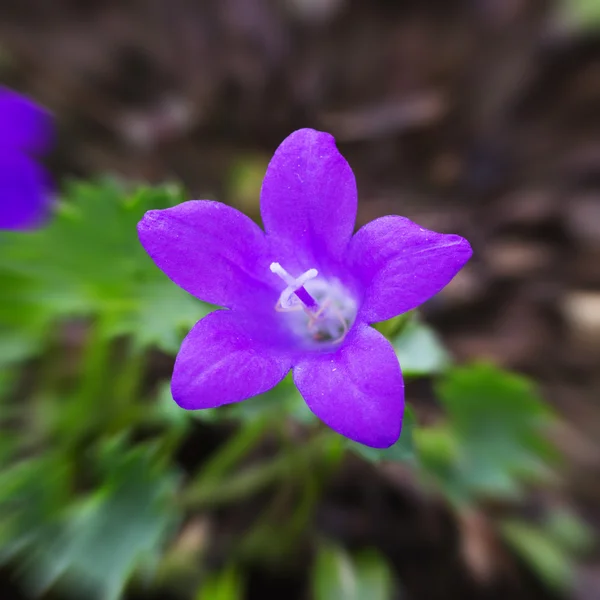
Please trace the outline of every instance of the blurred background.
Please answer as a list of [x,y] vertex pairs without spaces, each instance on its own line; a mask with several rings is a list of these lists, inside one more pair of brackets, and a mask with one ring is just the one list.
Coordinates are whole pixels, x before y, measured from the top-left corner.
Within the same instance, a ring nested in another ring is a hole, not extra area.
[[[600,0],[0,0],[0,83],[33,97],[56,114],[57,146],[47,162],[63,195],[55,220],[39,233],[0,237],[0,598],[18,598],[255,600],[267,594],[292,600],[395,600],[600,598],[600,553],[595,537],[600,524]],[[360,225],[385,214],[404,214],[425,227],[468,237],[476,253],[465,269],[412,320],[383,325],[403,361],[411,410],[399,447],[389,453],[371,453],[325,434],[307,413],[288,380],[272,393],[235,407],[198,414],[181,412],[171,400],[168,383],[180,339],[208,309],[169,283],[139,248],[134,226],[145,210],[195,198],[219,198],[259,220],[259,188],[270,156],[285,136],[303,126],[331,132],[357,175]]]

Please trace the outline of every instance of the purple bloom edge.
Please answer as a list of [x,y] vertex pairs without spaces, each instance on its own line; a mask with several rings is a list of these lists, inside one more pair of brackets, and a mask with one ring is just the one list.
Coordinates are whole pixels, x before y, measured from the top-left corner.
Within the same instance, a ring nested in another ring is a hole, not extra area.
[[9,230],[27,230],[39,227],[46,221],[53,199],[53,195],[49,176],[36,159],[40,155],[47,152],[52,143],[54,134],[51,116],[47,111],[22,95],[5,88],[0,89],[0,229]]
[[380,217],[353,234],[358,201],[353,171],[338,151],[332,136],[306,128],[291,134],[278,148],[267,170],[261,193],[261,210],[265,232],[239,211],[215,201],[190,201],[165,210],[149,211],[138,225],[139,240],[153,260],[176,284],[202,300],[225,307],[202,319],[185,339],[176,360],[172,383],[173,399],[184,408],[194,410],[240,401],[272,388],[292,369],[295,383],[313,413],[338,433],[370,447],[387,448],[397,441],[401,431],[404,402],[404,388],[400,366],[391,344],[368,324],[384,320],[415,308],[440,291],[470,259],[473,250],[463,237],[430,231],[401,216]]

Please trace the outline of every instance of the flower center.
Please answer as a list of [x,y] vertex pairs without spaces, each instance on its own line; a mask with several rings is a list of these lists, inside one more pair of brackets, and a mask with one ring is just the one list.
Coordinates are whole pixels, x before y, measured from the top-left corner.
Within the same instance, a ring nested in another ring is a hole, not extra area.
[[297,277],[293,277],[278,263],[274,262],[270,266],[271,271],[276,274],[286,283],[286,287],[281,293],[275,307],[275,311],[300,315],[302,319],[295,319],[290,321],[292,328],[304,337],[308,336],[312,341],[336,344],[342,342],[351,327],[356,315],[356,304],[352,297],[338,281],[331,282],[318,277],[318,271],[312,268]]

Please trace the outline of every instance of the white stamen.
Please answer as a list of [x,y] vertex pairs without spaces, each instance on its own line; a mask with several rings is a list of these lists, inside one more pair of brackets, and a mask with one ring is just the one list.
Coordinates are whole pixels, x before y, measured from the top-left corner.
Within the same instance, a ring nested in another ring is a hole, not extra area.
[[270,266],[270,270],[274,273],[281,277],[288,286],[293,284],[294,279],[278,262],[273,262]]
[[[278,262],[270,263],[270,271],[277,275],[285,282],[286,286],[280,295],[275,307],[275,311],[286,313],[303,312],[305,316],[300,320],[295,317],[290,317],[289,322],[302,337],[308,335],[314,342],[334,345],[343,341],[354,321],[356,313],[356,303],[351,295],[337,280],[329,281],[322,279],[316,279],[318,275],[317,269],[312,268],[297,277],[292,277]],[[304,288],[305,284],[310,281],[308,289]],[[311,301],[307,301],[305,294],[309,295]]]
[[304,285],[309,280],[314,278],[318,275],[318,271],[314,268],[310,269],[298,277],[296,278],[292,277],[279,263],[273,262],[270,266],[271,271],[281,277],[286,284],[291,287],[296,286],[295,290],[298,289]]
[[318,271],[313,268],[306,271],[306,272],[295,278],[288,273],[279,263],[273,262],[270,266],[270,270],[281,278],[285,282],[287,286],[281,293],[278,304],[283,310],[295,309],[295,306],[301,301],[293,294],[299,289],[308,281],[317,277]]

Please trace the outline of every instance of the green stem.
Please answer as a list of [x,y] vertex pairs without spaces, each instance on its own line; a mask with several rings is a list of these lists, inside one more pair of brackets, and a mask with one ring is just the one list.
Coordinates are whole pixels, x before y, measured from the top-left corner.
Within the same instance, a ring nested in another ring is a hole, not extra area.
[[146,353],[135,346],[131,341],[121,367],[114,380],[113,393],[111,402],[114,409],[111,415],[111,430],[118,431],[126,428],[138,418],[138,411],[139,391],[142,383],[146,364]]
[[107,373],[110,355],[110,345],[106,340],[104,336],[104,329],[102,321],[97,321],[90,326],[90,331],[86,346],[82,368],[81,380],[79,390],[77,396],[79,404],[87,410],[94,406],[96,400],[100,395]]
[[105,385],[108,374],[111,348],[104,335],[104,323],[100,320],[91,323],[83,358],[78,388],[71,397],[69,405],[64,412],[67,418],[62,421],[62,426],[66,429],[63,433],[65,438],[75,444],[92,429],[98,425],[98,420],[105,424],[107,415],[106,402],[106,390]]
[[228,441],[223,448],[204,464],[197,476],[194,487],[199,489],[208,486],[215,485],[226,476],[229,471],[241,460],[248,455],[249,450],[255,446],[262,438],[268,426],[268,422],[264,419],[259,418],[253,422],[246,421]]
[[249,468],[221,483],[216,485],[209,481],[198,480],[184,492],[182,502],[185,508],[195,508],[216,505],[238,500],[256,493],[274,481],[287,475],[306,461],[314,459],[325,454],[332,443],[337,441],[331,432],[325,431],[316,436],[307,443],[296,448],[288,454],[278,456],[272,460]]

